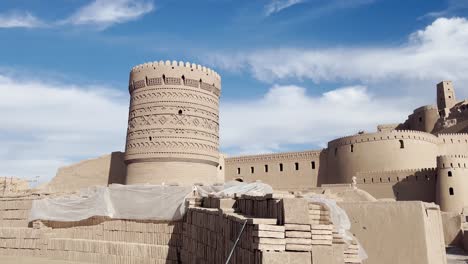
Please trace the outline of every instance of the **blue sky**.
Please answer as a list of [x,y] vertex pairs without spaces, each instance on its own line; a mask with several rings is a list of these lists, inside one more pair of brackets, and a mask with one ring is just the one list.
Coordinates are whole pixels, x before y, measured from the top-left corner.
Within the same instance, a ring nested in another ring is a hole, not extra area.
[[468,95],[468,1],[461,0],[419,1],[379,0],[265,0],[255,1],[221,0],[176,1],[158,0],[51,0],[46,3],[39,0],[13,0],[0,2],[0,90],[2,94],[0,124],[0,176],[41,177],[44,181],[54,176],[57,167],[124,149],[128,101],[127,83],[129,71],[133,65],[156,60],[171,60],[195,62],[215,69],[222,77],[221,120],[221,150],[229,155],[323,148],[330,139],[355,133],[360,130],[373,131],[377,124],[400,122],[414,109],[421,105],[434,103],[436,82],[445,79],[453,80],[460,100]]

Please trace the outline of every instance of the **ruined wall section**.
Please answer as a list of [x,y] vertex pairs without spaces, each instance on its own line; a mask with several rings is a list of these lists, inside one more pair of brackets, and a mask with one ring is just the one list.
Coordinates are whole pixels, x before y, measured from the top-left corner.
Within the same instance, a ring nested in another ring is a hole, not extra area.
[[408,118],[404,124],[406,129],[411,130],[415,130],[430,133],[433,131],[436,124],[439,119],[439,115],[437,106],[433,105],[423,106],[418,108],[414,110],[412,114],[408,116]]
[[133,68],[130,74],[129,92],[131,96],[129,114],[125,160],[127,164],[127,184],[172,182],[183,184],[203,183],[207,184],[216,182],[217,168],[219,160],[219,99],[221,87],[221,78],[216,72],[203,66],[181,62],[160,62],[146,63]]
[[[352,177],[357,175],[359,172],[374,171],[386,171],[406,169],[435,168],[436,164],[435,158],[438,153],[438,145],[439,139],[435,136],[431,134],[423,132],[406,130],[395,130],[387,132],[362,134],[336,139],[328,143],[327,167],[328,183],[352,183]],[[364,181],[359,176],[357,181]]]
[[440,206],[442,211],[461,213],[464,206],[468,205],[468,195],[463,187],[468,186],[468,170],[467,165],[468,161],[468,157],[464,155],[448,155],[437,157],[437,172],[439,180],[436,187],[436,201]]
[[226,168],[225,173],[225,181],[234,180],[249,182],[259,180],[270,185],[275,189],[297,190],[311,188],[319,186],[325,180],[326,174],[326,168],[321,166],[325,156],[323,151],[306,151],[302,152],[291,152],[271,154],[245,156],[226,158],[225,161]]

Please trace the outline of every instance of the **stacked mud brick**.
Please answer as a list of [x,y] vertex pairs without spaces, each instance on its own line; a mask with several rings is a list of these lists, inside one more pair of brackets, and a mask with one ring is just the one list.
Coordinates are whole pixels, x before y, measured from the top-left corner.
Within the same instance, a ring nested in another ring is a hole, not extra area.
[[40,256],[43,252],[46,243],[42,236],[43,232],[39,230],[28,228],[29,224],[28,219],[33,200],[39,197],[28,193],[22,194],[9,193],[0,197],[0,255],[13,255],[36,256]]
[[114,220],[96,217],[84,221],[76,222],[44,222],[44,225],[52,229],[47,233],[47,256],[56,259],[94,263],[178,263],[178,252],[181,244],[182,222],[160,222],[148,221]]
[[32,206],[32,201],[38,197],[27,195],[9,195],[0,197],[0,227],[23,228],[28,228],[28,222],[29,212]]
[[0,197],[1,218],[0,223],[0,255],[24,255],[90,263],[224,263],[228,257],[243,227],[244,228],[237,245],[234,249],[230,263],[246,263],[250,264],[279,263],[328,264],[359,263],[357,244],[353,241],[347,244],[331,222],[329,209],[323,205],[309,202],[305,199],[283,194],[260,196],[243,196],[234,198],[192,197],[187,200],[188,209],[183,221],[170,222],[123,220],[96,217],[76,222],[64,222],[36,221],[30,224],[27,220],[32,200],[40,197],[32,195]]
[[[285,226],[278,223],[282,220],[282,206],[281,199],[276,199],[271,196],[267,197],[260,197],[244,196],[237,199],[221,199],[212,197],[204,198],[203,207],[195,207],[188,210],[186,217],[181,258],[183,263],[225,263],[245,223],[244,229],[238,243],[233,252],[230,263],[247,263],[251,264],[270,263],[280,263],[284,264],[291,263],[311,263],[310,253],[306,255],[302,252],[286,252]],[[305,260],[300,262],[297,260]]]
[[355,242],[357,241],[353,241],[348,245],[346,250],[344,250],[344,260],[346,264],[351,264],[362,263],[359,257],[359,245]]

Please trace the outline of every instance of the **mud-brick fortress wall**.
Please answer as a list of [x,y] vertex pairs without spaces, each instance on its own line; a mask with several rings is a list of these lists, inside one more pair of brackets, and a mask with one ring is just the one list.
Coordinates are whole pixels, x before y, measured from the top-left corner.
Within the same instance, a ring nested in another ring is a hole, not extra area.
[[[236,180],[249,182],[259,180],[272,185],[275,189],[296,190],[306,190],[326,184],[350,184],[355,181],[359,188],[368,192],[377,198],[394,198],[398,200],[421,200],[427,202],[441,202],[442,209],[446,208],[450,211],[459,209],[468,202],[462,202],[465,198],[460,195],[448,195],[450,185],[467,186],[461,183],[451,183],[455,178],[442,178],[447,174],[436,160],[439,155],[460,155],[468,152],[468,134],[441,134],[435,135],[421,131],[407,130],[387,130],[381,132],[360,134],[336,139],[328,142],[328,148],[320,151],[311,151],[235,157],[225,159],[226,166],[225,175],[226,180]],[[436,190],[440,191],[440,198],[436,198]],[[465,180],[461,177],[454,180]],[[464,168],[456,168],[460,172]],[[452,162],[455,166],[458,162]]]
[[128,123],[125,159],[127,166],[126,184],[150,183],[154,184],[167,183],[189,184],[198,183],[210,184],[216,182],[217,168],[219,161],[219,99],[221,87],[221,78],[217,73],[205,67],[189,63],[179,62],[160,62],[146,63],[133,68],[130,74],[129,85],[129,91],[131,96]]
[[249,182],[260,180],[269,184],[275,189],[280,190],[296,190],[305,189],[318,186],[325,182],[326,170],[326,166],[320,166],[326,156],[325,152],[321,151],[306,151],[302,152],[297,152],[257,155],[228,158],[225,159],[225,181],[235,180]]
[[352,177],[357,175],[358,172],[385,171],[404,169],[434,168],[436,165],[436,157],[438,154],[438,138],[432,134],[416,131],[394,131],[356,135],[337,139],[328,143],[328,183],[352,183]]

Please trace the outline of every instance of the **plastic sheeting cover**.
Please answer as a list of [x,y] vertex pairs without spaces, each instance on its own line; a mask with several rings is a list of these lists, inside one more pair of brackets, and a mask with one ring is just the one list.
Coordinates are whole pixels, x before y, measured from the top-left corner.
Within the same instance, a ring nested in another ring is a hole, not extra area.
[[81,191],[80,195],[51,198],[33,201],[29,219],[30,221],[37,220],[64,221],[80,221],[95,216],[103,216],[117,219],[162,220],[180,220],[185,212],[185,199],[193,189],[189,186],[182,187],[176,186],[148,185],[111,185],[108,187],[97,187]]
[[221,198],[226,197],[231,197],[235,194],[239,196],[245,194],[245,195],[260,196],[267,194],[273,193],[273,190],[271,186],[267,184],[259,182],[245,183],[243,182],[231,181],[226,183],[222,186],[196,186],[198,193],[203,197],[210,195]]
[[150,220],[162,220],[171,221],[181,219],[185,213],[185,199],[195,190],[200,196],[205,197],[211,194],[217,197],[230,197],[235,193],[239,195],[245,194],[254,195],[264,195],[273,191],[269,185],[258,182],[251,183],[230,182],[219,186],[176,186],[154,185],[123,185],[113,184],[108,187],[96,187],[82,190],[79,195],[66,196],[62,197],[48,198],[33,201],[32,208],[30,214],[29,221],[40,220],[60,221],[67,222],[84,220],[94,216],[102,216],[117,219]]

